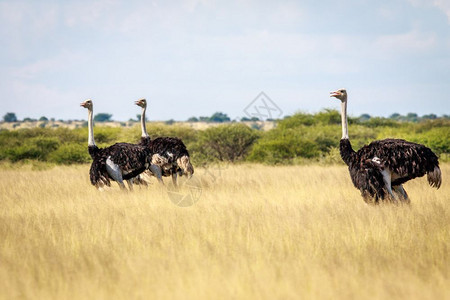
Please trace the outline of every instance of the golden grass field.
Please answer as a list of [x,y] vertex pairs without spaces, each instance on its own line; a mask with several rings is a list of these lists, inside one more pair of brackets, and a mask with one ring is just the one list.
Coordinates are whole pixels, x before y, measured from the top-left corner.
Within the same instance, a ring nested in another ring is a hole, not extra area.
[[[442,164],[443,182],[440,190],[430,189],[424,177],[405,184],[412,203],[408,206],[381,205],[372,207],[365,204],[352,184],[345,166],[302,166],[274,167],[244,164],[225,168],[197,169],[194,177],[201,186],[200,200],[191,207],[179,207],[171,202],[165,189],[155,183],[147,189],[136,188],[133,193],[120,191],[115,183],[110,191],[98,192],[89,184],[88,165],[33,170],[29,167],[3,166],[0,170],[0,299],[7,299],[328,299],[450,299],[450,164]],[[189,191],[184,185],[182,193]]]

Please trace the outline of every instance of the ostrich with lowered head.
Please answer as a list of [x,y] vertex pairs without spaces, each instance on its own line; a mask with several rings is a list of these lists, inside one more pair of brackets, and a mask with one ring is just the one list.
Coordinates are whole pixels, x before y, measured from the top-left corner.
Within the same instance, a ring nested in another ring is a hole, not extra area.
[[93,129],[93,102],[89,99],[79,104],[83,107],[88,109],[88,151],[93,160],[90,170],[90,181],[97,189],[101,189],[105,186],[110,186],[110,178],[119,184],[120,188],[125,189],[123,180],[127,180],[130,190],[132,189],[132,183],[133,179],[146,170],[155,168],[151,163],[150,158],[152,154],[151,150],[147,147],[126,143],[117,143],[111,146],[104,148],[99,148],[95,143]]
[[146,129],[145,116],[147,105],[146,99],[140,99],[134,103],[142,108],[141,119],[141,139],[139,145],[146,146],[152,153],[152,157],[151,161],[152,165],[158,166],[160,170],[152,170],[150,174],[155,176],[162,182],[161,176],[172,176],[173,185],[177,185],[177,175],[192,177],[194,169],[190,161],[189,152],[181,139],[174,137],[159,137],[152,140],[148,134]]
[[343,160],[349,168],[350,176],[355,187],[359,189],[365,201],[369,203],[373,200],[377,203],[387,197],[396,204],[399,200],[406,203],[410,201],[407,194],[402,185],[404,183],[417,177],[421,177],[427,174],[427,179],[431,187],[439,188],[442,181],[438,158],[430,149],[423,145],[406,141],[401,139],[387,139],[374,141],[355,152],[352,148],[348,135],[347,114],[347,91],[343,88],[330,93],[330,97],[335,97],[341,101],[342,137],[340,141],[340,153]]

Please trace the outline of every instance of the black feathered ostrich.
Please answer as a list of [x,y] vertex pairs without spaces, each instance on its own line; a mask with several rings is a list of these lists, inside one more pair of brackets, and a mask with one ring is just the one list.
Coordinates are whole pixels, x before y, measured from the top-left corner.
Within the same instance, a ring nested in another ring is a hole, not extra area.
[[141,139],[139,145],[147,147],[153,154],[151,161],[152,165],[158,166],[160,170],[153,171],[149,174],[156,176],[161,181],[161,176],[172,176],[173,185],[177,186],[177,175],[181,176],[186,175],[190,178],[194,174],[194,169],[190,161],[189,152],[181,139],[173,137],[159,137],[152,140],[146,130],[145,116],[147,105],[146,99],[140,99],[134,103],[142,108],[141,119],[141,132],[142,130]]
[[152,153],[150,149],[144,146],[126,143],[117,143],[111,146],[104,148],[98,148],[95,143],[93,129],[93,102],[89,99],[79,105],[88,109],[88,151],[93,160],[90,170],[90,181],[96,188],[101,190],[105,186],[110,186],[110,178],[119,184],[120,188],[125,189],[123,180],[127,180],[128,185],[131,191],[133,181],[141,173],[148,169],[154,168],[151,164],[150,160]]
[[348,166],[353,185],[360,190],[361,194],[366,202],[371,202],[374,200],[376,204],[386,196],[396,204],[399,200],[409,204],[409,197],[401,184],[417,177],[421,177],[427,174],[427,178],[430,186],[439,188],[442,181],[438,158],[430,149],[423,145],[406,141],[401,139],[387,139],[374,141],[369,144],[364,146],[356,152],[352,148],[348,135],[347,114],[347,93],[345,89],[340,89],[331,93],[330,97],[335,97],[341,101],[342,136],[340,143],[340,153],[343,160]]

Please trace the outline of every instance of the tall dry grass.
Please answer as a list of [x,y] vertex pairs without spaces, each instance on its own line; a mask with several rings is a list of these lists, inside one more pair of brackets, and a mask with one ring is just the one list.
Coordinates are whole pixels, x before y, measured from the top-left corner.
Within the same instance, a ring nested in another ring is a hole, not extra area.
[[171,202],[165,189],[155,184],[147,189],[136,189],[134,193],[122,193],[116,186],[102,194],[89,185],[88,166],[62,167],[39,171],[5,168],[0,171],[0,298],[65,299],[250,299],[450,299],[450,224],[450,165],[442,165],[444,180],[440,190],[431,189],[423,177],[405,185],[412,201],[410,206],[383,205],[375,207],[366,205],[352,185],[345,167],[329,166],[272,167],[253,165],[231,166],[225,169],[196,170],[197,182],[201,182],[201,198],[192,207],[178,207]]

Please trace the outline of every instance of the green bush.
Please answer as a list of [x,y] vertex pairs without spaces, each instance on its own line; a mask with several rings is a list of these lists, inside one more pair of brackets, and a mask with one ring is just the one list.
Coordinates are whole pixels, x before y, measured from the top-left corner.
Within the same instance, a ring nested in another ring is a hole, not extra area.
[[316,114],[314,117],[316,120],[318,122],[325,125],[340,124],[341,124],[341,116],[339,112],[335,110],[326,109]]
[[396,127],[400,126],[399,122],[391,119],[382,118],[378,117],[374,117],[363,123],[363,125],[369,127],[374,128],[382,126]]
[[296,114],[288,117],[282,120],[277,123],[277,127],[281,129],[281,130],[291,128],[296,128],[302,126],[310,126],[314,124],[316,122],[313,116],[309,114],[302,113],[298,113]]
[[9,149],[6,153],[6,157],[10,159],[12,162],[16,162],[22,160],[30,159],[34,159],[39,160],[43,155],[43,153],[37,148],[30,145],[22,145],[24,146],[20,146],[13,148]]
[[431,149],[438,155],[446,153],[450,153],[450,128],[432,128],[431,130],[417,134],[408,136],[408,140],[426,145]]
[[203,152],[207,157],[221,161],[228,161],[232,162],[243,159],[250,149],[250,148],[260,135],[258,131],[250,128],[243,124],[228,124],[226,125],[221,125],[209,128],[199,133],[199,142],[197,145],[197,150]]
[[289,129],[285,130],[275,129],[270,132],[266,133],[262,138],[258,140],[252,149],[252,150],[247,160],[251,161],[271,164],[292,163],[294,159],[299,157],[308,158],[312,158],[318,156],[320,152],[318,144],[314,140],[309,137],[304,135],[304,131],[297,129]]
[[13,162],[21,160],[30,159],[45,161],[50,153],[55,150],[59,147],[59,140],[54,137],[44,137],[35,137],[25,140],[23,144],[13,147],[9,148],[6,152],[6,157],[13,161]]
[[59,164],[86,163],[92,161],[88,153],[87,146],[78,144],[65,144],[60,146],[57,150],[52,152],[49,156],[49,161]]

